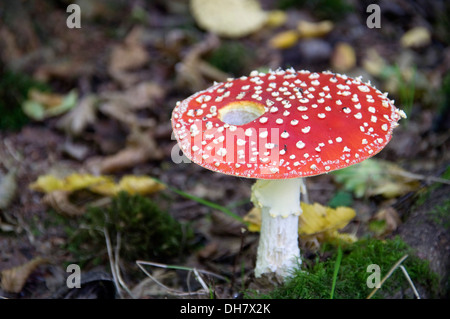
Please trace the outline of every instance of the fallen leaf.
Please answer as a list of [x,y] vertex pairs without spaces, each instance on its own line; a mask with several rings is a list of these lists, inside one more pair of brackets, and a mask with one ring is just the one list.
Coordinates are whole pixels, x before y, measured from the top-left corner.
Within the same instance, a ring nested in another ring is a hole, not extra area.
[[[356,237],[351,234],[340,233],[338,231],[346,226],[356,215],[355,211],[351,208],[347,207],[339,207],[335,209],[321,205],[317,203],[309,204],[301,202],[302,213],[299,217],[299,236],[309,240],[314,238],[321,242],[326,242],[335,243],[341,241],[350,243],[356,241]],[[248,227],[249,231],[255,232],[260,231],[261,221],[261,213],[260,209],[255,207],[244,217],[244,221],[249,223]]]
[[121,191],[125,191],[131,194],[138,194],[145,195],[149,194],[165,189],[164,185],[149,177],[143,176],[126,175],[122,177],[116,189],[116,193]]
[[362,65],[365,70],[370,74],[374,76],[379,76],[386,67],[387,65],[386,61],[381,56],[375,49],[371,48],[367,50],[366,55],[362,62]]
[[329,33],[334,27],[334,26],[333,22],[326,20],[319,22],[311,22],[302,20],[297,24],[297,29],[301,38],[312,38],[323,37]]
[[78,96],[77,92],[73,90],[64,96],[51,93],[42,92],[32,89],[30,91],[28,99],[22,103],[22,108],[25,114],[36,121],[40,121],[50,117],[57,116],[62,114],[68,111],[74,107],[77,101]]
[[[112,196],[116,195],[121,191],[125,191],[131,194],[138,194],[145,195],[159,191],[165,188],[165,186],[150,177],[129,175],[123,176],[117,184],[111,176],[96,176],[89,174],[78,174],[74,173],[64,178],[58,178],[52,175],[47,175],[39,176],[37,180],[34,183],[30,184],[30,189],[37,191],[42,192],[63,198],[73,192],[85,189],[95,193],[107,196]],[[57,197],[51,198],[50,196],[47,200],[52,201]],[[62,193],[54,193],[58,191]]]
[[402,36],[400,41],[402,46],[406,48],[412,47],[413,48],[423,47],[429,45],[431,42],[431,37],[430,33],[427,28],[423,27],[416,27],[409,30]]
[[80,100],[75,107],[62,117],[59,120],[57,124],[58,127],[71,135],[76,136],[80,135],[85,129],[89,125],[95,123],[96,117],[96,106],[98,99],[95,95],[87,95]]
[[82,216],[85,212],[84,208],[74,204],[69,200],[70,193],[69,191],[59,190],[55,190],[43,196],[42,203],[52,208],[57,212],[65,216],[71,217]]
[[299,38],[299,33],[295,30],[287,30],[276,34],[275,36],[270,39],[269,43],[270,47],[274,48],[275,49],[285,49],[289,48],[293,46],[298,42]]
[[208,31],[224,37],[237,38],[246,36],[260,29],[265,23],[267,19],[267,12],[262,10],[259,2],[255,0],[190,0],[190,10],[195,20],[200,27]]
[[348,71],[355,67],[356,63],[356,55],[355,51],[351,45],[347,43],[341,43],[343,42],[337,44],[332,55],[331,62],[333,69],[339,72],[343,73]]
[[267,26],[271,28],[275,28],[279,27],[283,25],[287,22],[287,17],[288,19],[286,12],[282,10],[272,10],[267,13],[266,23],[266,27]]
[[384,236],[391,233],[396,230],[401,223],[401,220],[396,210],[391,207],[387,207],[389,208],[384,208],[378,211],[375,215],[372,220],[369,224],[369,229],[374,232],[378,236]]
[[31,273],[34,272],[37,267],[48,262],[47,260],[41,257],[36,257],[28,262],[13,268],[2,270],[0,273],[1,283],[1,287],[4,291],[12,293],[19,293],[22,289]]
[[154,102],[163,99],[165,94],[165,90],[161,86],[156,83],[152,82],[141,82],[125,91],[113,92],[106,92],[101,95],[101,97],[103,100],[111,102],[112,101],[120,103],[123,107],[128,109],[137,110],[153,106]]
[[151,59],[148,52],[143,45],[140,39],[144,30],[140,27],[134,27],[130,32],[125,39],[124,42],[113,47],[110,58],[109,65],[109,70],[113,72],[118,72],[134,70],[141,67],[147,63]]
[[355,211],[351,208],[347,207],[338,207],[335,209],[321,205],[317,203],[311,204],[302,203],[301,205],[303,212],[299,218],[300,220],[299,235],[313,235],[319,233],[341,229],[345,227],[356,215]]
[[7,208],[13,199],[15,195],[17,190],[17,186],[16,175],[15,170],[11,170],[5,175],[0,175],[0,210],[3,210]]
[[138,81],[138,77],[130,72],[140,68],[141,68],[150,61],[150,55],[142,43],[141,39],[143,32],[143,28],[139,27],[135,27],[130,32],[125,39],[123,43],[114,46],[111,53],[109,61],[108,70],[109,74],[118,82],[125,87],[131,86]]
[[418,188],[420,183],[404,170],[398,165],[386,161],[375,159],[368,159],[360,163],[331,173],[335,176],[336,181],[343,184],[345,190],[353,192],[356,198],[367,197],[379,195],[389,198],[392,198],[400,196]]

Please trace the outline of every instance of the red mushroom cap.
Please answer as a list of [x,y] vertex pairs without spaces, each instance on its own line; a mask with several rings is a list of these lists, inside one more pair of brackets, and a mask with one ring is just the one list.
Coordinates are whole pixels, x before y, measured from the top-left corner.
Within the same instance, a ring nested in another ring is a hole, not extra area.
[[396,108],[387,96],[369,84],[347,76],[329,72],[317,73],[290,69],[260,73],[254,70],[250,75],[217,84],[178,103],[172,114],[172,124],[175,136],[184,154],[195,163],[214,171],[243,177],[265,179],[279,179],[303,177],[321,174],[346,167],[360,162],[376,154],[383,149],[390,139],[400,117],[405,117],[404,112]]

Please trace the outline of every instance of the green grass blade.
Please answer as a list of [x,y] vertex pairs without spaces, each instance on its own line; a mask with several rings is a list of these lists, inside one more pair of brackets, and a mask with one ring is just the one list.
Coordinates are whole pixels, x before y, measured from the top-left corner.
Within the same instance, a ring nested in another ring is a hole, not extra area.
[[337,277],[339,270],[342,258],[342,250],[340,246],[338,248],[338,252],[335,264],[333,278],[331,291],[330,295],[330,299],[333,299],[334,297],[335,288],[337,279]]
[[246,225],[248,224],[243,220],[243,218],[233,212],[226,207],[223,206],[196,196],[175,188],[164,183],[158,179],[153,177],[156,181],[164,185],[170,190],[175,193],[188,199],[193,200],[201,204],[214,209],[221,211],[236,220]]

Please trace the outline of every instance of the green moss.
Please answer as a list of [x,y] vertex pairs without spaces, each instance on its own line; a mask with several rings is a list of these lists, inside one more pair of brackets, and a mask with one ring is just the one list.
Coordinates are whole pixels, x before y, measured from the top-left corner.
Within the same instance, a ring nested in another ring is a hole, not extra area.
[[36,81],[27,75],[10,71],[5,71],[0,77],[0,130],[17,130],[28,123],[29,119],[22,110],[21,106],[22,102],[26,99],[29,89],[34,88],[41,90],[46,90],[47,88],[45,84]]
[[253,53],[241,43],[237,41],[231,40],[224,40],[220,47],[219,47],[212,52],[207,59],[210,64],[225,72],[229,73],[235,76],[242,74],[249,73],[245,71],[253,58]]
[[121,241],[120,246],[120,253],[121,259],[133,262],[138,259],[151,260],[158,260],[165,258],[177,257],[185,251],[193,234],[190,228],[180,223],[165,211],[161,210],[151,199],[138,195],[133,195],[123,192],[114,198],[109,206],[100,208],[96,207],[88,208],[87,212],[78,220],[79,227],[75,230],[69,226],[66,230],[70,236],[67,247],[80,261],[87,260],[101,262],[103,257],[107,257],[104,230],[108,231],[113,250],[117,242],[117,235],[120,234]]
[[450,227],[450,199],[448,199],[444,201],[438,206],[434,207],[434,209],[429,212],[430,215],[433,221],[437,224],[441,225],[447,229],[449,229]]
[[[375,239],[363,239],[343,249],[343,254],[338,273],[334,293],[334,299],[357,299],[366,298],[373,289],[367,286],[367,279],[373,272],[367,272],[367,267],[372,264],[378,264],[381,271],[380,278],[383,278],[393,265],[405,254],[410,255],[403,263],[415,285],[421,285],[433,294],[437,293],[438,277],[429,268],[428,263],[413,255],[411,248],[399,238],[383,241]],[[301,269],[296,269],[291,277],[285,284],[274,289],[271,293],[257,296],[257,298],[282,299],[316,299],[329,298],[331,290],[337,255],[336,250],[332,256],[323,262],[319,262],[319,256],[313,261],[305,261]],[[408,289],[409,285],[401,271],[397,269],[385,282],[372,298],[381,298],[394,295],[397,291]],[[255,297],[255,294],[249,293],[248,296]]]
[[343,18],[346,14],[354,10],[354,8],[350,2],[345,0],[278,0],[277,4],[278,8],[283,10],[288,9],[292,7],[307,9],[311,11],[317,18],[322,19],[328,19],[336,21]]

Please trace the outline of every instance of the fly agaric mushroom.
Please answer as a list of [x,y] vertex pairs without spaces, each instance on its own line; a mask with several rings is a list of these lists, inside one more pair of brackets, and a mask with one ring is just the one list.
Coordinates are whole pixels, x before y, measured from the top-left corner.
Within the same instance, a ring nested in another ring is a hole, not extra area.
[[195,163],[213,171],[236,176],[258,179],[252,188],[252,202],[262,211],[262,221],[255,272],[256,278],[266,273],[274,273],[285,279],[293,267],[301,262],[298,241],[298,217],[301,213],[300,195],[304,177],[326,173],[358,163],[380,152],[390,140],[399,119],[406,116],[404,112],[396,108],[386,94],[357,78],[329,72],[317,73],[289,69],[261,73],[253,70],[250,75],[228,80],[196,93],[183,101],[177,103],[172,115],[172,124],[175,136],[184,154]]

